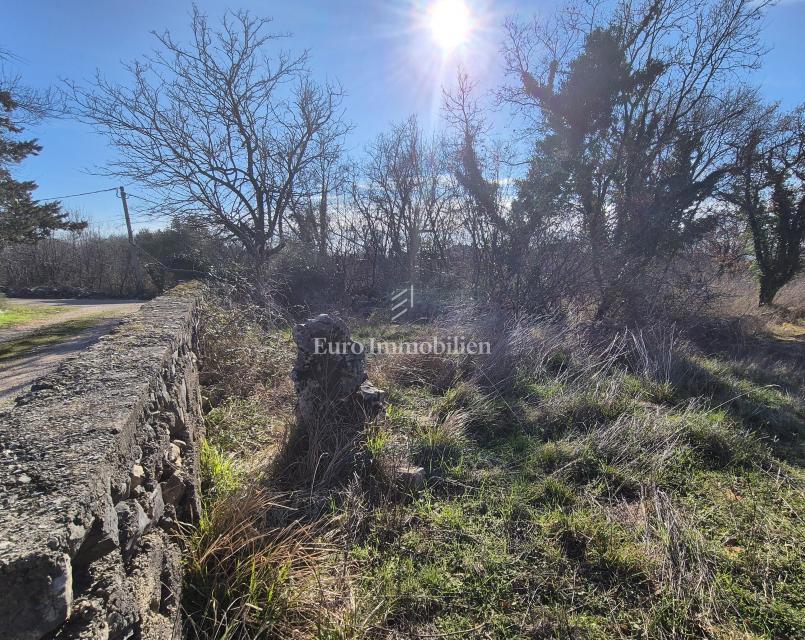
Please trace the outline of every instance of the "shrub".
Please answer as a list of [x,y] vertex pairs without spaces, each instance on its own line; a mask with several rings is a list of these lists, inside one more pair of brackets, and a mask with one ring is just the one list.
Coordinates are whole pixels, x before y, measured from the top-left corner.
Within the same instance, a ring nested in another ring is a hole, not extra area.
[[262,307],[244,300],[240,301],[222,291],[208,287],[205,292],[199,331],[200,368],[204,387],[211,405],[215,406],[228,397],[246,397],[255,393],[260,387],[287,376],[291,366],[293,352],[289,334],[282,331],[283,319],[271,308]]

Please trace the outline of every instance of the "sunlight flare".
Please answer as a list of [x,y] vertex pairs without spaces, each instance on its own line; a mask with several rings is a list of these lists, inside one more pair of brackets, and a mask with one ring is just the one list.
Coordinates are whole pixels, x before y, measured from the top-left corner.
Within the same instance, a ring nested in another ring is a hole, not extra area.
[[444,52],[449,52],[467,42],[473,28],[471,13],[466,3],[462,0],[435,0],[428,9],[428,16],[431,33],[434,40]]

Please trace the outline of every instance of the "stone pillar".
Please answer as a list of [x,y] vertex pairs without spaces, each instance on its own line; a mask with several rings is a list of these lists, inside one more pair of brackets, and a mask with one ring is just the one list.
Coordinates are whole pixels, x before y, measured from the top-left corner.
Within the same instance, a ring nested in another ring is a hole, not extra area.
[[297,359],[291,375],[297,395],[297,416],[301,424],[309,426],[323,423],[352,424],[358,427],[374,417],[383,408],[385,392],[373,386],[367,379],[365,368],[365,355],[361,346],[351,340],[349,329],[342,319],[325,314],[322,314],[294,327],[293,336],[298,348]]

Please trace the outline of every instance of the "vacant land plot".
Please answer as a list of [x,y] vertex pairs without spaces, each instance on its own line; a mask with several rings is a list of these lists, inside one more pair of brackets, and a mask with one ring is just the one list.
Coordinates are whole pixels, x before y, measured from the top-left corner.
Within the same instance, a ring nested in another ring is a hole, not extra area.
[[[370,361],[370,379],[390,393],[387,410],[350,445],[326,453],[306,466],[284,448],[293,425],[293,391],[287,378],[294,352],[287,331],[245,330],[243,316],[211,314],[205,339],[205,374],[211,402],[204,459],[204,510],[199,526],[188,530],[189,563],[185,603],[193,638],[698,638],[793,638],[805,635],[805,560],[803,441],[805,434],[805,346],[791,329],[783,340],[766,331],[740,335],[682,336],[656,329],[596,339],[582,328],[542,320],[503,330],[498,362],[437,357],[374,356]],[[370,325],[358,326],[358,337],[391,340],[425,337],[445,327]],[[353,460],[342,480],[325,487],[317,480],[338,455]],[[424,467],[423,486],[400,483],[400,467]]]

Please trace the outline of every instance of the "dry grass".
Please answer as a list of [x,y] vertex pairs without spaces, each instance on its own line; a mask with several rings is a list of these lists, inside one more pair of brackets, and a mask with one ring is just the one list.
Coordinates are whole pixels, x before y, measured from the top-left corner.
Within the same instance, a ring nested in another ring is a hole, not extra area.
[[282,497],[250,486],[213,501],[206,508],[197,527],[187,533],[187,555],[184,606],[188,622],[189,637],[203,639],[237,639],[288,638],[291,630],[309,628],[321,619],[321,567],[331,555],[334,547],[319,535],[325,523],[307,524],[294,520],[284,525],[271,520],[287,521],[292,511]]
[[565,441],[570,445],[567,450],[571,461],[555,473],[574,473],[574,467],[585,464],[585,459],[592,456],[610,466],[619,468],[624,476],[632,478],[656,478],[677,456],[684,455],[686,445],[684,441],[685,422],[681,420],[673,421],[666,415],[656,412],[638,414],[623,414],[614,420],[591,429],[586,433],[567,436]]
[[362,424],[357,424],[351,421],[337,421],[322,419],[306,423],[296,420],[290,424],[279,453],[273,464],[271,475],[281,486],[296,490],[304,490],[311,494],[338,486],[348,479],[354,468],[357,456],[362,447],[365,435]]
[[186,637],[201,640],[263,640],[297,638],[362,638],[373,612],[362,611],[354,596],[354,563],[343,553],[346,537],[343,519],[321,512],[320,506],[300,495],[270,490],[265,459],[261,467],[248,457],[235,458],[206,444],[202,453],[203,507],[198,523],[185,526],[183,534],[186,549],[183,606],[186,622]]
[[[463,310],[428,326],[387,330],[458,336],[493,341],[492,357],[421,358],[393,356],[370,358],[371,380],[390,390],[388,412],[365,429],[326,420],[302,431],[291,422],[282,459],[259,472],[295,491],[280,498],[252,479],[224,492],[219,541],[210,536],[202,584],[227,584],[214,610],[232,610],[224,617],[198,607],[192,620],[207,623],[204,637],[274,637],[330,639],[439,637],[502,638],[774,638],[799,637],[802,583],[801,470],[774,457],[776,429],[795,433],[802,428],[802,365],[789,345],[772,341],[744,320],[724,324],[737,340],[722,337],[708,343],[691,329],[715,324],[674,325],[656,321],[646,326],[617,327],[580,323],[559,316],[506,318],[486,311]],[[411,461],[427,470],[424,489],[395,486],[395,469]],[[251,597],[251,555],[258,556],[263,584],[275,585],[266,609]],[[293,403],[288,389],[273,383],[259,404],[271,413]],[[227,515],[247,505],[252,491],[278,506],[255,503],[254,514]],[[219,456],[217,467],[245,470],[246,450],[237,461]],[[235,531],[243,545],[225,537]],[[213,484],[205,495],[218,498]]]
[[655,590],[663,594],[656,606],[646,610],[642,622],[644,637],[671,639],[688,636],[692,622],[710,635],[724,623],[719,612],[719,593],[715,578],[717,562],[692,520],[675,504],[668,493],[653,485],[641,491],[637,500],[630,502],[624,501],[613,507],[597,506],[606,517],[613,519],[638,532],[637,539],[647,560],[648,579]]
[[370,379],[382,388],[393,385],[404,386],[420,386],[438,392],[445,391],[456,381],[459,375],[459,363],[455,357],[431,354],[423,355],[402,355],[386,358],[373,358],[369,370]]
[[217,290],[206,289],[199,332],[200,369],[205,392],[212,406],[216,406],[226,398],[252,396],[266,387],[274,387],[286,380],[292,363],[294,351],[287,326],[276,314],[254,304],[234,302]]
[[777,317],[784,317],[790,319],[805,319],[805,276],[800,275],[782,288],[775,298],[775,304],[771,307],[758,307],[758,286],[755,280],[749,276],[724,277],[716,284],[716,290],[718,295],[716,308],[719,316],[733,317],[773,319]]

